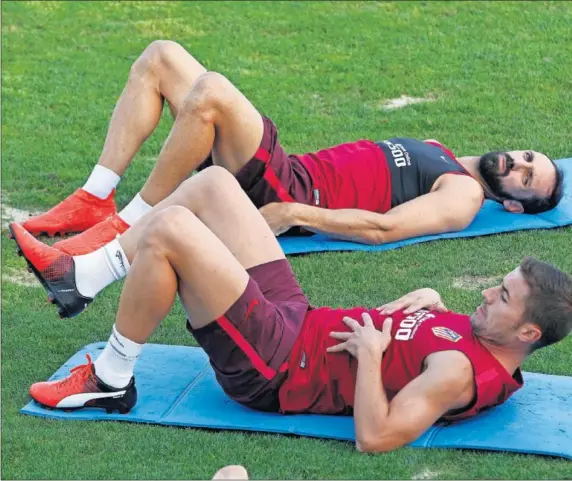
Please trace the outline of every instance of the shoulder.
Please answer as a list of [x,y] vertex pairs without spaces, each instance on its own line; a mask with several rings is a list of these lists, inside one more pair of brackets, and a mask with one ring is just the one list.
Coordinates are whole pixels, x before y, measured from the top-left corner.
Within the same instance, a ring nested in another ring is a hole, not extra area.
[[456,372],[458,367],[462,367],[464,369],[471,366],[471,363],[469,359],[463,352],[456,350],[444,350],[446,351],[441,351],[430,354],[426,359],[427,367],[436,366],[440,368],[445,368],[446,371]]
[[464,354],[458,351],[451,350],[433,353],[425,359],[423,372],[418,378],[418,388],[422,390],[426,399],[435,406],[440,406],[446,412],[463,409],[473,401],[475,393],[475,380],[471,362]]
[[453,192],[459,192],[463,194],[463,198],[465,198],[479,202],[479,207],[484,194],[481,186],[477,180],[469,175],[458,174],[443,174],[436,183],[435,190],[447,190]]
[[460,351],[454,350],[448,351],[441,351],[430,354],[425,360],[426,372],[438,377],[441,384],[447,388],[456,391],[462,391],[473,385],[474,379],[474,373],[472,364],[467,355]]

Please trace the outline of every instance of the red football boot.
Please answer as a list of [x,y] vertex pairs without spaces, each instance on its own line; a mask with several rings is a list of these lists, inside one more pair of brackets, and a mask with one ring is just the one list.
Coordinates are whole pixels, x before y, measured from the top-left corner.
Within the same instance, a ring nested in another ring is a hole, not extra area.
[[75,264],[72,257],[37,240],[20,225],[14,222],[9,225],[11,236],[16,242],[19,255],[24,255],[30,271],[34,273],[48,293],[48,300],[59,307],[59,317],[72,317],[82,312],[94,299],[80,295],[77,289],[75,278]]
[[101,381],[97,376],[90,355],[86,354],[88,364],[78,366],[71,369],[69,377],[59,380],[35,383],[30,388],[29,393],[34,400],[45,407],[54,409],[73,410],[85,408],[102,408],[111,413],[116,410],[123,414],[128,413],[136,403],[137,397],[134,376],[126,387],[118,389],[110,386]]
[[130,226],[116,214],[115,214],[84,232],[75,236],[55,243],[53,247],[61,251],[73,256],[86,254],[94,251],[110,242],[119,235],[125,232]]
[[27,231],[36,236],[46,232],[49,236],[53,236],[57,233],[61,234],[77,232],[82,232],[101,222],[110,216],[116,213],[116,206],[114,200],[114,191],[105,199],[101,199],[80,188],[67,198],[45,213],[32,217],[22,224]]

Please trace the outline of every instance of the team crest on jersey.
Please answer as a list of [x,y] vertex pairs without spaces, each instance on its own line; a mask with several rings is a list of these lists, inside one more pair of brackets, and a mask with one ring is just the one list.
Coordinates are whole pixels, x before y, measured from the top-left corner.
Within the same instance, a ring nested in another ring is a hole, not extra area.
[[459,341],[462,337],[461,335],[450,329],[445,327],[433,327],[432,330],[433,334],[438,337],[454,342],[455,342]]

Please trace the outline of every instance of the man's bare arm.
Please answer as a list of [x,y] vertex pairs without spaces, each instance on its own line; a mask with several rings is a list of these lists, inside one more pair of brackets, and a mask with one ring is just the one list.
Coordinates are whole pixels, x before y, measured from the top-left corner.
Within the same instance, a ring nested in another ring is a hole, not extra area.
[[433,289],[429,288],[422,288],[411,292],[391,302],[385,304],[377,308],[382,314],[388,316],[399,310],[403,310],[403,314],[409,314],[424,308],[441,312],[448,312],[448,310],[443,302],[439,293]]
[[354,409],[354,418],[356,433],[356,447],[363,452],[386,452],[396,449],[413,441],[450,410],[463,408],[471,402],[474,394],[474,379],[472,367],[469,360],[462,354],[456,351],[433,353],[426,361],[428,366],[425,371],[406,386],[388,404],[380,374],[381,358],[369,355],[359,356]]
[[358,209],[345,209],[333,210],[300,204],[293,204],[289,207],[290,225],[299,226],[311,231],[331,235],[338,238],[371,244],[380,244],[428,234],[460,230],[468,226],[480,208],[482,199],[482,192],[472,178],[458,176],[458,178],[448,182],[436,191],[421,196],[394,208],[384,214],[380,214]]

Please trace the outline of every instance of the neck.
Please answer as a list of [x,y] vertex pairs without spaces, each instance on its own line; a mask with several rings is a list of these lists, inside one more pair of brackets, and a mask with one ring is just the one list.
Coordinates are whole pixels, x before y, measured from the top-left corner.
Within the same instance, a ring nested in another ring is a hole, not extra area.
[[480,343],[488,350],[511,375],[520,367],[528,355],[507,346],[501,346],[482,338],[479,338]]
[[479,183],[485,194],[486,198],[492,199],[498,201],[497,197],[491,192],[488,186],[480,174],[478,167],[480,156],[465,156],[457,159],[460,164],[470,173],[472,177],[476,179]]

